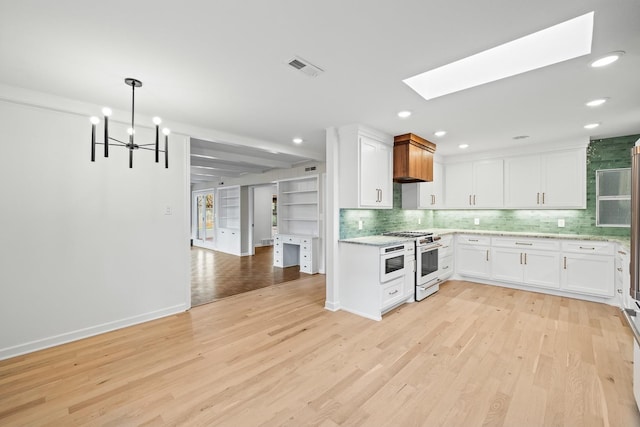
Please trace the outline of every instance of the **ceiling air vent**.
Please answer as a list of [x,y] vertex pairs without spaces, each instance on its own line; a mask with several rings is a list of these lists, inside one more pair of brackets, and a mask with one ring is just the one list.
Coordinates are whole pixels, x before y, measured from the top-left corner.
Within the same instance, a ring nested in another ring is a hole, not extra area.
[[315,77],[324,72],[323,70],[307,61],[297,56],[295,56],[288,61],[288,65],[305,74],[312,77]]

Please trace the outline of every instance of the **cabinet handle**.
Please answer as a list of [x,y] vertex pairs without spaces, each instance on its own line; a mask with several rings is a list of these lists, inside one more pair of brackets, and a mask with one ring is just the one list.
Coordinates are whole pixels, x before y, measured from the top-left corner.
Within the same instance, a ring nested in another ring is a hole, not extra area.
[[472,195],[469,195],[469,205],[472,205]]
[[487,248],[486,253],[486,261],[489,261],[489,251]]
[[524,264],[527,265],[527,255],[528,254],[524,253]]
[[469,242],[477,242],[480,240],[476,239],[468,239]]
[[430,204],[434,205],[436,202],[436,200],[435,195],[431,195],[432,203]]
[[516,245],[521,245],[532,246],[533,244],[534,243],[519,242],[515,242]]
[[545,192],[543,192],[542,195],[542,204],[545,204]]
[[580,246],[579,249],[588,250],[595,250],[595,247],[586,247]]
[[540,194],[538,191],[537,195],[537,199],[536,203],[539,204],[540,204]]
[[567,259],[566,257],[562,257],[564,258],[564,263],[563,267],[566,271],[567,267]]
[[473,195],[473,205],[476,205],[476,195]]
[[397,289],[393,291],[388,293],[389,295],[393,295],[398,293],[399,292]]
[[622,251],[616,251],[619,253],[617,254],[626,255],[626,252]]
[[520,264],[523,264],[523,255],[524,254],[520,253]]
[[449,266],[445,266],[444,268],[443,266],[443,270],[445,270],[449,268]]
[[621,272],[624,270],[620,267],[617,267],[617,269],[620,273]]

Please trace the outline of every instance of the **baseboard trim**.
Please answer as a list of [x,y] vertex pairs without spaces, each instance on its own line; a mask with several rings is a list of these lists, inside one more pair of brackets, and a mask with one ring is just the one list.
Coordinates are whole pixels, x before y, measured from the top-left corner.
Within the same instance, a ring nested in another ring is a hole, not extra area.
[[329,300],[325,301],[325,309],[329,310],[334,312],[340,310],[340,306],[339,302],[337,302],[327,301]]
[[122,319],[68,332],[10,347],[0,349],[0,360],[6,359],[37,351],[75,341],[115,330],[183,312],[189,309],[188,303],[177,305],[146,313]]

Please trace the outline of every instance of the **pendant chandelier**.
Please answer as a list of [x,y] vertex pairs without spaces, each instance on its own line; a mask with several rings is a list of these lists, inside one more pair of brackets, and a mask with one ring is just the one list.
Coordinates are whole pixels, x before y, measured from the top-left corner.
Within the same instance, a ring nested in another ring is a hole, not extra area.
[[129,150],[129,168],[133,168],[133,151],[139,149],[144,150],[155,151],[155,162],[159,163],[159,153],[164,152],[165,168],[168,168],[168,137],[171,131],[167,128],[163,128],[162,132],[164,136],[164,150],[159,150],[159,137],[161,120],[158,116],[153,118],[153,122],[155,126],[155,143],[145,144],[137,144],[135,141],[135,129],[134,125],[135,107],[135,89],[142,86],[142,81],[132,78],[125,78],[125,84],[132,87],[131,126],[128,130],[129,138],[128,143],[119,140],[110,136],[108,124],[112,112],[110,108],[106,107],[102,109],[104,120],[104,142],[96,142],[96,127],[99,123],[100,119],[94,116],[90,118],[92,124],[91,147],[91,161],[95,162],[96,145],[104,145],[104,157],[109,157],[109,146],[124,147]]

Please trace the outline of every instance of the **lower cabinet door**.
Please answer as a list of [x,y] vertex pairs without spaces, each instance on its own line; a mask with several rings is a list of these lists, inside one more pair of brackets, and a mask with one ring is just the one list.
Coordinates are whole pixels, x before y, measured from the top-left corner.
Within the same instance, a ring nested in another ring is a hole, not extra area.
[[528,251],[524,253],[524,283],[531,285],[540,287],[560,289],[560,254],[557,252],[541,252]]
[[492,265],[492,279],[497,280],[511,282],[521,283],[523,279],[524,256],[522,251],[504,248],[492,248],[492,256],[493,260]]
[[562,289],[574,292],[591,295],[612,297],[614,294],[614,288],[615,276],[614,278],[615,265],[613,256],[608,256],[564,253],[562,261]]
[[489,278],[491,269],[490,256],[490,250],[488,246],[460,245],[457,247],[456,268],[456,272],[461,275],[474,277]]

